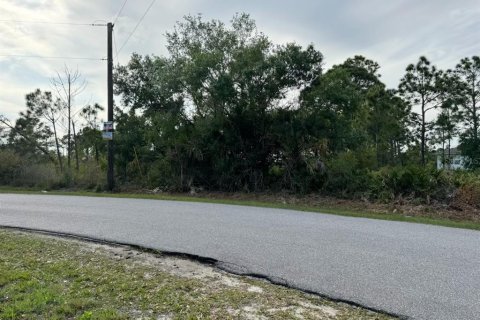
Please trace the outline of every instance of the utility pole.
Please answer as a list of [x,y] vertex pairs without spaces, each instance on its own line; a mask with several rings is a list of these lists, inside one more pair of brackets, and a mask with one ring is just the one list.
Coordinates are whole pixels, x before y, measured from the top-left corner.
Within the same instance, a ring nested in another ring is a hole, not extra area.
[[[113,61],[112,40],[113,26],[112,22],[107,24],[108,54],[108,69],[107,73],[108,89],[108,122],[111,122],[113,126],[114,119],[113,112]],[[109,191],[113,191],[115,186],[114,177],[114,140],[112,139],[108,141],[108,163],[107,182]],[[113,131],[114,125],[112,129]],[[112,134],[114,135],[114,131]]]

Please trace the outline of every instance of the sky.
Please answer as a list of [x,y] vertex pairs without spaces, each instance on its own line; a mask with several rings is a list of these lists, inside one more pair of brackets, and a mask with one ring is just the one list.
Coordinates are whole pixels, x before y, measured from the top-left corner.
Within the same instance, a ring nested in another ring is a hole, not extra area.
[[[128,0],[119,16],[124,0],[0,0],[0,114],[14,120],[19,112],[25,109],[25,95],[37,89],[52,91],[51,79],[66,66],[79,71],[87,82],[87,86],[81,95],[76,98],[75,105],[78,109],[89,103],[99,103],[106,106],[106,61],[101,60],[107,56],[106,27],[57,24],[51,23],[100,23],[113,22],[118,15],[114,30],[115,45],[114,58],[118,49],[123,48],[115,59],[115,63],[126,64],[132,53],[166,55],[164,34],[174,27],[175,23],[188,14],[202,14],[205,19],[218,19],[228,23],[236,13],[246,12],[256,21],[259,31],[263,32],[276,44],[295,42],[302,45],[312,44],[324,55],[326,68],[342,62],[349,57],[360,54],[379,62],[383,81],[391,88],[397,87],[407,65],[416,62],[421,55],[425,55],[439,68],[453,68],[461,58],[480,54],[480,0],[277,0],[156,0],[134,34],[126,40],[153,0]],[[25,56],[69,57],[90,58],[99,60],[47,59],[18,57]],[[17,20],[48,23],[22,23]]]

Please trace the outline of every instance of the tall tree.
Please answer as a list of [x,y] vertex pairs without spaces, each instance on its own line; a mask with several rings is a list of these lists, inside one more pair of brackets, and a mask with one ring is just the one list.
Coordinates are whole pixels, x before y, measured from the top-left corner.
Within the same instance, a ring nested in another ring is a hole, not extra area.
[[[311,46],[304,48],[294,44],[275,46],[261,33],[257,31],[254,21],[243,13],[234,17],[229,27],[218,20],[205,21],[199,16],[187,16],[184,21],[177,24],[175,29],[166,35],[170,59],[156,57],[140,59],[134,56],[127,67],[117,71],[117,92],[121,93],[127,105],[144,107],[148,127],[153,132],[147,136],[153,140],[153,149],[171,158],[178,176],[191,175],[188,180],[215,188],[238,189],[261,189],[271,163],[271,155],[275,146],[271,136],[272,110],[288,107],[284,102],[289,94],[307,85],[321,73],[322,55]],[[126,112],[123,116],[136,117],[136,115]],[[170,146],[165,146],[165,141],[170,141]],[[139,79],[135,83],[129,79]]]
[[439,86],[442,76],[442,72],[432,65],[426,57],[422,56],[416,64],[411,64],[407,67],[405,76],[401,80],[399,87],[400,94],[413,106],[418,106],[420,109],[420,114],[418,115],[419,123],[419,134],[421,153],[421,162],[424,166],[427,160],[426,157],[428,151],[427,147],[428,139],[428,133],[431,129],[431,121],[428,120],[427,115],[430,111],[439,107],[442,102],[441,98],[442,94],[441,87]]
[[457,123],[454,115],[449,108],[444,108],[441,112],[434,123],[434,138],[430,141],[434,144],[440,143],[442,146],[442,162],[443,168],[447,168],[450,169],[451,161],[451,143],[457,132]]
[[54,140],[58,163],[61,171],[63,172],[63,161],[60,149],[61,148],[58,136],[58,122],[60,121],[61,115],[60,113],[62,108],[61,103],[58,99],[54,102],[51,92],[42,92],[39,88],[33,92],[26,95],[26,102],[28,110],[29,110],[38,117],[42,118],[47,121],[51,128],[54,136]]
[[7,140],[8,146],[14,150],[18,154],[27,159],[39,160],[43,156],[53,163],[56,162],[55,157],[53,157],[49,150],[50,144],[50,138],[52,133],[49,127],[44,124],[30,109],[25,112],[21,112],[16,120],[14,125],[11,124],[9,120],[2,116],[0,116],[0,122],[10,129]]
[[459,106],[464,100],[461,90],[461,83],[459,82],[459,78],[452,70],[448,70],[442,74],[442,75],[438,82],[438,87],[440,94],[439,100],[442,102],[439,107],[440,113],[433,125],[433,126],[437,134],[437,139],[432,139],[433,144],[439,141],[442,145],[442,151],[443,167],[450,169],[451,161],[451,143],[458,133],[461,116]]
[[470,166],[475,167],[480,167],[480,97],[480,57],[474,56],[471,58],[464,58],[457,66],[455,70],[461,82],[461,95],[464,99],[461,108],[463,116],[463,121],[466,129],[461,136],[461,144],[464,154],[470,159]]
[[409,125],[410,106],[397,96],[395,90],[387,90],[382,86],[376,86],[370,90],[367,96],[367,103],[369,107],[369,116],[367,124],[367,128],[376,153],[376,160],[377,168],[386,165],[397,165],[403,163],[402,155],[402,151],[408,144],[409,140],[408,123]]
[[288,93],[300,89],[315,79],[321,72],[322,55],[311,46],[304,49],[294,43],[275,47],[265,35],[257,31],[254,21],[248,15],[242,14],[234,17],[229,28],[216,20],[205,22],[199,17],[187,17],[184,22],[179,24],[174,32],[167,34],[168,47],[180,76],[185,100],[193,102],[195,126],[198,133],[195,137],[203,152],[202,167],[215,169],[211,176],[216,176],[220,186],[235,189],[243,188],[256,190],[264,187],[264,180],[271,165],[270,159],[275,143],[271,140],[272,110],[280,108]]
[[364,73],[368,75],[367,79],[362,80],[357,77],[359,71],[357,67],[351,67],[352,61],[349,61],[348,66],[340,65],[334,66],[302,92],[302,107],[316,123],[316,131],[315,136],[328,139],[329,148],[330,152],[336,153],[344,150],[351,149],[361,148],[366,142],[368,138],[365,124],[367,123],[368,113],[365,103],[366,94],[371,85],[370,76],[366,70]]
[[79,138],[79,143],[80,147],[85,155],[86,155],[87,159],[93,154],[95,160],[98,165],[99,161],[100,153],[104,149],[105,145],[102,141],[100,128],[99,130],[100,123],[98,118],[99,112],[104,110],[104,108],[98,104],[88,105],[81,110],[80,115],[84,120],[86,124],[78,134]]
[[57,72],[56,77],[52,78],[51,82],[57,94],[58,98],[62,101],[65,111],[65,115],[67,123],[67,165],[70,170],[71,166],[72,144],[72,122],[74,114],[74,99],[83,92],[86,86],[86,83],[79,72],[78,69],[74,70],[65,65],[63,72]]
[[372,167],[376,167],[390,163],[396,163],[399,159],[400,151],[406,143],[406,125],[409,108],[401,99],[395,96],[395,92],[391,90],[386,90],[385,85],[380,81],[379,64],[362,56],[356,56],[348,59],[342,64],[333,66],[310,87],[305,89],[302,94],[302,107],[310,116],[306,118],[307,123],[315,120],[316,139],[327,139],[330,153],[334,155],[341,152],[350,151],[368,152],[374,149],[376,162]]

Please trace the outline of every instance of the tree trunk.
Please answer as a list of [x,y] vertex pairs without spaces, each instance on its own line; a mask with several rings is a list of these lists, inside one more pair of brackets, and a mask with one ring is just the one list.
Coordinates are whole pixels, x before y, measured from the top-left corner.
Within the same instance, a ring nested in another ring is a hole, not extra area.
[[473,125],[473,135],[474,141],[477,141],[478,137],[478,118],[476,105],[476,101],[475,82],[476,81],[475,76],[473,80],[472,95],[472,105]]
[[68,75],[68,101],[67,105],[68,111],[68,128],[67,145],[67,149],[68,167],[70,170],[71,166],[71,84],[70,75]]
[[54,136],[55,140],[57,154],[59,166],[60,166],[60,170],[63,174],[63,161],[61,156],[59,142],[57,134],[56,126],[56,122],[54,119],[52,122],[54,132]]
[[422,167],[426,165],[425,157],[426,141],[426,118],[425,103],[425,99],[423,95],[422,98],[422,106],[421,104],[422,112],[422,116],[421,135],[421,161]]
[[99,152],[97,143],[95,142],[94,148],[95,146],[95,158],[97,165],[99,162]]
[[395,141],[393,139],[390,139],[390,164],[395,165],[396,163],[396,159],[395,150],[396,152]]
[[424,166],[426,165],[425,154],[426,136],[426,130],[425,117],[425,113],[422,113],[422,117],[421,136],[421,162],[422,166]]
[[449,137],[448,142],[448,161],[449,159],[448,164],[449,170],[451,170],[452,159],[451,154],[451,140]]
[[73,121],[72,120],[72,125],[74,141],[75,149],[76,166],[76,170],[78,173],[79,169],[79,159],[78,146],[76,133],[75,129],[75,125]]
[[443,169],[447,168],[446,167],[446,162],[445,145],[445,140],[443,130],[442,133],[442,161]]

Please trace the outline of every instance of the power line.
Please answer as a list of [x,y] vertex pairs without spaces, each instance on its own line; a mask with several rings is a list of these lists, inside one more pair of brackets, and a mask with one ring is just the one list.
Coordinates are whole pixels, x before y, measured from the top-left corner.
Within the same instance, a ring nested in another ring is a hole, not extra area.
[[146,10],[142,17],[140,19],[137,24],[133,30],[129,35],[125,42],[123,44],[118,51],[117,56],[128,42],[137,29],[138,27],[145,17],[155,2],[157,0],[152,0],[151,4],[149,6]]
[[66,25],[85,26],[106,26],[106,24],[90,23],[81,23],[61,22],[40,21],[19,20],[8,20],[0,19],[0,22],[7,23],[13,23],[34,24],[40,24],[61,25]]
[[113,35],[114,45],[116,53],[115,59],[117,60],[117,65],[119,64],[118,55],[118,49],[116,39],[115,32],[115,28],[113,31]]
[[49,56],[29,55],[6,55],[0,54],[0,57],[4,57],[23,58],[29,58],[48,59],[55,59],[74,60],[90,60],[105,61],[108,59],[102,58],[80,57],[57,56]]
[[115,19],[114,20],[113,24],[114,26],[117,21],[125,6],[128,0],[125,0],[123,3],[122,7],[121,8],[117,14]]

